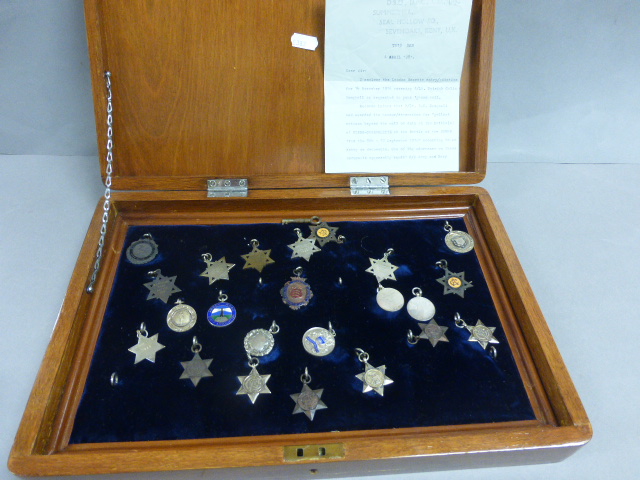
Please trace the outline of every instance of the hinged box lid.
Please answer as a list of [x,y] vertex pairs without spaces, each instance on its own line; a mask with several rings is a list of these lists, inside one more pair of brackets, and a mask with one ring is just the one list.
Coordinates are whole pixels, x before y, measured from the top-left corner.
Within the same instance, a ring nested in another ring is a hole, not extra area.
[[[324,89],[323,60],[325,0],[235,2],[231,0],[190,1],[186,0],[85,0],[95,110],[101,165],[104,173],[107,136],[104,72],[111,71],[113,95],[113,189],[206,190],[208,180],[218,178],[246,178],[253,188],[349,187],[349,174],[324,174]],[[467,184],[481,182],[486,171],[495,0],[473,0],[461,85],[460,112],[460,172],[437,173],[389,174],[390,186],[407,185]],[[314,51],[291,47],[291,37],[295,32],[319,38],[319,47]]]

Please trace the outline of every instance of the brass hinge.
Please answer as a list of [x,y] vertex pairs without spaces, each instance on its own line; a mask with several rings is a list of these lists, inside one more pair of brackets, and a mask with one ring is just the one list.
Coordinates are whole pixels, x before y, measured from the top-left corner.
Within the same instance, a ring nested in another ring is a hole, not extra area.
[[389,180],[388,176],[369,176],[365,177],[350,177],[350,181],[351,195],[390,195],[389,184]]
[[207,197],[246,197],[248,194],[248,179],[211,179],[207,181]]

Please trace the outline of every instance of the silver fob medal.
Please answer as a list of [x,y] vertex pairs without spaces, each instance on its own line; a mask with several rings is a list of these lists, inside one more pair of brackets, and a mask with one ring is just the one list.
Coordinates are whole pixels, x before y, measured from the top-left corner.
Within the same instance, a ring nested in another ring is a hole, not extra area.
[[151,262],[158,255],[158,246],[153,239],[152,235],[148,233],[143,235],[140,239],[132,243],[126,250],[126,257],[132,264],[139,265],[145,264]]
[[197,318],[196,311],[191,306],[184,304],[182,300],[176,300],[176,305],[167,313],[167,323],[170,329],[177,332],[184,332],[190,330],[195,325]]
[[407,311],[410,316],[416,320],[421,321],[429,321],[435,316],[435,306],[430,300],[422,296],[422,290],[417,287],[412,290],[414,297],[407,304]]
[[459,253],[466,253],[470,251],[474,248],[474,239],[466,232],[457,230],[453,230],[452,226],[447,221],[444,228],[447,233],[445,237],[445,243],[450,250]]
[[378,291],[376,297],[376,301],[383,310],[391,312],[395,312],[401,309],[404,305],[404,298],[402,294],[397,290],[393,288],[384,287],[379,284]]
[[253,357],[258,357],[268,355],[272,350],[275,344],[274,337],[280,330],[278,326],[274,320],[269,330],[261,329],[254,329],[247,333],[244,339],[244,347],[248,356]]
[[301,392],[297,394],[291,394],[290,397],[296,404],[292,414],[304,413],[311,421],[313,421],[316,411],[322,409],[328,408],[321,398],[324,389],[320,389],[312,390],[308,385],[312,380],[307,368],[305,368],[305,373],[301,375],[300,379],[303,384]]

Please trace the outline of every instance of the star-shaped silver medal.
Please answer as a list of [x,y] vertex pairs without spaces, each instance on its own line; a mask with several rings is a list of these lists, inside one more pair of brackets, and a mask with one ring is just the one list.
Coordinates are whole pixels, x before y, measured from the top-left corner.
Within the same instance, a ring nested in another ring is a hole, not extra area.
[[203,258],[207,266],[206,270],[199,275],[209,279],[209,285],[213,284],[216,280],[229,280],[229,272],[236,264],[227,263],[225,256],[216,261],[211,262],[211,256],[208,254],[204,254]]
[[393,250],[390,250],[385,253],[382,258],[378,260],[371,258],[369,258],[371,266],[365,270],[365,271],[374,275],[380,284],[383,280],[396,280],[394,272],[399,268],[388,261],[388,257]]
[[472,342],[474,341],[479,343],[485,350],[489,343],[500,343],[493,335],[494,330],[495,331],[497,327],[488,327],[483,324],[481,320],[478,320],[475,326],[465,325],[466,329],[471,333],[471,335],[468,340]]
[[240,389],[235,393],[238,395],[246,394],[254,405],[257,398],[260,394],[270,394],[271,392],[266,384],[270,377],[270,374],[260,375],[254,365],[248,376],[239,376],[237,377],[241,384]]
[[365,362],[365,372],[354,376],[363,382],[363,394],[372,390],[382,396],[384,395],[384,387],[394,382],[385,374],[386,366],[374,367],[367,362]]
[[197,351],[191,361],[180,362],[184,370],[179,379],[190,379],[195,387],[197,386],[200,380],[205,377],[209,377],[213,376],[209,369],[209,367],[213,359],[202,359]]
[[270,257],[271,249],[267,250],[262,250],[258,249],[259,244],[256,239],[251,241],[252,247],[252,251],[245,255],[240,255],[245,261],[244,269],[253,268],[261,272],[266,265],[276,262]]
[[311,238],[317,241],[320,246],[323,246],[328,243],[333,241],[334,242],[340,243],[338,238],[336,235],[338,227],[333,227],[328,225],[327,222],[322,221],[316,225],[310,226],[311,234]]
[[162,275],[161,270],[157,270],[153,273],[154,277],[152,281],[144,284],[144,286],[150,290],[146,300],[156,299],[156,298],[161,300],[166,304],[171,294],[182,291],[175,284],[177,276],[170,277]]
[[298,236],[298,240],[292,244],[289,244],[288,247],[292,250],[292,254],[291,258],[303,258],[309,262],[312,254],[322,250],[315,245],[316,239],[312,237],[304,238],[301,233],[300,229],[295,229]]
[[158,334],[149,337],[140,331],[138,331],[138,343],[127,350],[135,354],[134,365],[145,359],[153,363],[155,363],[156,352],[166,347],[158,342]]
[[466,289],[473,287],[472,282],[465,280],[465,273],[461,272],[455,273],[448,270],[446,266],[441,266],[445,271],[445,275],[437,280],[437,281],[444,286],[444,290],[443,294],[447,294],[454,293],[464,298],[464,293]]
[[434,348],[439,341],[448,342],[448,340],[444,333],[448,330],[448,327],[444,327],[437,324],[435,319],[423,324],[419,324],[421,332],[417,338],[424,339],[428,339]]
[[305,383],[302,388],[301,392],[298,394],[291,394],[290,396],[296,404],[292,414],[304,413],[310,420],[313,420],[315,415],[316,410],[324,409],[328,408],[321,398],[324,389],[319,389],[313,390]]

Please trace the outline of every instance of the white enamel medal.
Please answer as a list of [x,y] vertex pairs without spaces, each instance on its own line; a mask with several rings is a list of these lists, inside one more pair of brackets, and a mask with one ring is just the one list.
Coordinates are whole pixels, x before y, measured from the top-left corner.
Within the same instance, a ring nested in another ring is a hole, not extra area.
[[199,354],[202,349],[202,345],[197,341],[197,337],[194,336],[192,343],[191,350],[194,354],[192,360],[183,362],[180,362],[184,370],[179,379],[190,379],[194,386],[197,386],[201,379],[207,377],[212,377],[213,375],[209,369],[209,367],[213,359],[202,359]]
[[445,237],[445,243],[450,250],[459,253],[466,253],[470,251],[474,248],[474,241],[470,234],[466,232],[457,230],[453,230],[452,226],[447,222],[445,222],[444,230],[448,233]]
[[202,260],[206,263],[207,267],[200,275],[209,279],[209,286],[218,280],[229,280],[229,272],[236,264],[227,263],[225,257],[221,257],[218,261],[212,261],[212,257],[210,253],[202,254]]
[[360,348],[356,348],[357,357],[360,362],[364,363],[365,367],[365,371],[354,376],[359,380],[363,382],[363,393],[373,391],[382,396],[384,395],[384,387],[394,382],[386,374],[386,366],[382,365],[378,367],[374,367],[368,363],[369,354]]
[[245,260],[245,264],[242,269],[247,269],[252,268],[257,270],[261,273],[264,267],[269,264],[275,263],[273,259],[270,257],[271,249],[267,250],[262,250],[258,249],[259,243],[255,238],[250,241],[252,248],[250,253],[240,256]]
[[175,306],[168,312],[166,321],[170,329],[177,332],[184,332],[190,330],[195,325],[197,318],[196,311],[191,306],[184,304],[182,300],[178,299]]
[[320,389],[312,390],[308,385],[312,379],[308,372],[308,368],[305,368],[305,373],[301,375],[300,380],[303,385],[301,392],[297,394],[291,394],[290,397],[296,404],[292,413],[293,414],[304,413],[312,422],[317,410],[328,408],[324,402],[321,399],[324,389]]
[[302,345],[306,352],[314,356],[322,357],[330,354],[334,350],[336,343],[335,341],[336,333],[332,326],[330,321],[327,329],[320,327],[312,327],[305,332],[302,338]]
[[131,352],[135,354],[134,365],[144,360],[147,360],[155,364],[156,353],[166,347],[158,342],[158,334],[149,337],[144,323],[142,323],[137,331],[137,344],[128,349]]
[[310,287],[308,283],[306,283],[306,278],[302,277],[303,270],[301,267],[297,267],[294,271],[294,275],[290,281],[286,282],[280,292],[283,302],[293,310],[297,310],[304,306],[308,305],[313,295]]
[[304,238],[300,229],[295,227],[294,232],[298,235],[298,240],[292,244],[287,245],[292,251],[291,259],[302,258],[306,260],[306,261],[310,261],[310,257],[315,253],[321,251],[321,249],[315,245],[316,239],[313,237]]
[[429,321],[435,316],[435,306],[430,300],[422,296],[422,290],[416,286],[412,291],[414,298],[413,298],[407,302],[407,311],[410,316],[416,320],[421,321]]
[[150,233],[145,233],[139,240],[132,242],[126,251],[126,257],[132,264],[139,265],[145,264],[151,262],[158,255],[158,247]]
[[447,262],[444,259],[436,262],[436,265],[445,271],[445,275],[437,280],[437,281],[444,286],[444,295],[452,293],[456,294],[464,298],[464,293],[466,289],[473,287],[472,282],[465,280],[465,273],[463,272],[454,273],[449,270]]
[[153,281],[143,284],[149,291],[147,298],[147,300],[155,299],[159,299],[165,303],[167,303],[172,294],[183,291],[175,285],[175,283],[177,276],[170,277],[162,275],[161,271],[159,268],[158,270],[152,271],[147,274],[153,278]]

